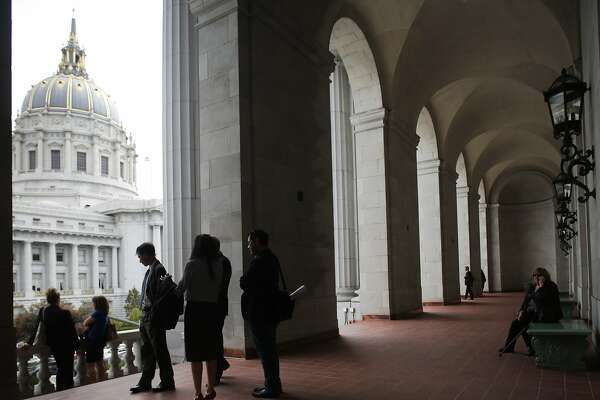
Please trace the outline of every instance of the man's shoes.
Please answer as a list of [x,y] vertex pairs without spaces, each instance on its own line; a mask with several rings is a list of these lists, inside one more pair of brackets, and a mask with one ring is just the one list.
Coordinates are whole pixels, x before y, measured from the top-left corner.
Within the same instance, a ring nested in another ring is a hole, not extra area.
[[154,393],[160,392],[173,391],[175,390],[175,386],[174,384],[170,384],[168,385],[161,382],[157,387],[153,388],[152,387],[152,392],[156,392]]
[[143,386],[138,384],[138,385],[135,386],[130,388],[131,395],[132,394],[134,394],[143,392],[147,392],[152,390],[151,386]]
[[505,349],[504,347],[497,350],[499,351],[497,352],[502,353],[514,353],[514,349]]
[[253,391],[252,396],[256,398],[279,398],[281,394],[281,391],[276,391],[265,387],[258,391]]
[[260,387],[256,387],[253,389],[253,393],[259,392],[267,388],[264,386],[258,386]]

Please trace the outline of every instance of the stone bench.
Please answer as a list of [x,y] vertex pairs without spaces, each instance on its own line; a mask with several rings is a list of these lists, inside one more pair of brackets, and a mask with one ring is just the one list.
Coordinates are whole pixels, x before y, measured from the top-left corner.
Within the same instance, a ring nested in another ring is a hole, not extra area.
[[531,323],[527,332],[532,338],[532,344],[536,354],[536,364],[538,367],[559,369],[564,370],[581,370],[586,368],[585,364],[584,357],[588,347],[588,337],[592,332],[584,320],[561,320],[556,323]]
[[561,297],[560,300],[561,309],[563,314],[563,319],[568,320],[572,319],[577,317],[577,304],[578,304],[576,300],[568,297]]

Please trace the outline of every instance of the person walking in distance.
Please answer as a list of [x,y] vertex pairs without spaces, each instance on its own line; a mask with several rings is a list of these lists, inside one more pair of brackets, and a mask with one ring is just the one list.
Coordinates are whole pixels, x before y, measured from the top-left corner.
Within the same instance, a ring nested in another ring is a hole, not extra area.
[[485,286],[487,280],[484,272],[483,269],[480,269],[481,275],[481,283],[482,281],[481,287],[482,293],[483,293]]
[[[156,392],[171,391],[175,390],[174,377],[170,356],[166,340],[166,331],[155,322],[153,324],[152,317],[153,303],[157,300],[156,296],[161,278],[166,275],[166,269],[156,257],[154,244],[150,243],[143,243],[135,250],[140,263],[147,268],[143,281],[140,297],[140,307],[142,311],[142,316],[140,322],[140,334],[142,366],[142,373],[138,384],[129,390],[133,393],[151,391]],[[154,377],[157,362],[160,370],[160,384],[152,389],[151,384]]]
[[470,296],[470,300],[474,300],[473,289],[474,278],[469,266],[466,266],[465,269],[464,281],[466,286],[465,299]]
[[280,267],[278,259],[269,248],[269,235],[263,230],[253,230],[248,237],[248,248],[252,258],[246,271],[240,279],[240,286],[243,291],[241,302],[243,316],[249,323],[256,350],[261,360],[264,376],[264,387],[256,387],[251,395],[258,398],[276,398],[280,396],[282,388],[279,372],[279,362],[276,339],[276,333],[278,322],[277,314],[275,305],[280,271]]

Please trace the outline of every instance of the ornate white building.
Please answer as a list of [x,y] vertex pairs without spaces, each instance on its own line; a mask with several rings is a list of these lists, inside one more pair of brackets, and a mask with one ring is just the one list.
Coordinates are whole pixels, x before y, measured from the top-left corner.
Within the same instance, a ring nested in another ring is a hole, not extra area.
[[62,59],[57,73],[33,85],[25,97],[12,135],[13,203],[13,273],[15,310],[39,301],[47,288],[54,287],[61,291],[63,301],[76,306],[102,292],[111,302],[114,315],[123,315],[123,302],[130,287],[140,288],[144,271],[136,259],[135,248],[143,241],[154,241],[160,258],[162,235],[162,205],[160,201],[138,199],[136,184],[136,149],[134,139],[123,129],[114,100],[89,78],[85,68],[86,53],[78,44],[74,17],[68,42],[62,49]]

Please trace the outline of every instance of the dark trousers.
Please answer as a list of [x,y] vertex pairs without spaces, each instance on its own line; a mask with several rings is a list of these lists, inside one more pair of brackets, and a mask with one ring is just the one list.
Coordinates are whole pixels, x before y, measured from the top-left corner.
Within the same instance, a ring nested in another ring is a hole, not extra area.
[[472,285],[466,285],[466,288],[465,299],[470,296],[470,299],[473,300],[474,298]]
[[160,371],[160,378],[163,385],[169,386],[174,385],[174,378],[173,369],[171,364],[171,360],[166,340],[166,331],[157,327],[153,327],[150,321],[142,321],[140,325],[140,334],[142,365],[142,374],[139,381],[139,386],[149,387],[155,375],[156,364],[158,364]]
[[265,387],[277,392],[281,392],[282,388],[279,373],[279,359],[277,350],[276,337],[277,323],[272,322],[254,321],[250,321],[250,327],[257,352],[261,360],[265,381]]
[[229,363],[224,357],[224,345],[223,332],[224,322],[226,315],[222,315],[221,319],[219,321],[220,328],[219,331],[220,332],[219,339],[219,345],[217,361],[217,376],[220,377],[225,369],[229,368]]
[[516,319],[512,321],[509,331],[508,335],[505,342],[505,346],[508,346],[511,341],[513,341],[510,346],[505,350],[509,352],[514,351],[515,345],[517,340],[516,337],[520,333],[525,343],[530,350],[531,348],[531,337],[527,334],[526,329],[531,321],[533,321],[535,314],[533,313],[523,313],[521,319]]
[[74,384],[73,374],[74,360],[73,351],[53,351],[53,355],[56,363],[57,368],[56,381],[56,391],[59,391],[67,389],[73,388]]

